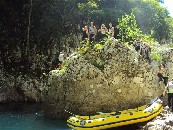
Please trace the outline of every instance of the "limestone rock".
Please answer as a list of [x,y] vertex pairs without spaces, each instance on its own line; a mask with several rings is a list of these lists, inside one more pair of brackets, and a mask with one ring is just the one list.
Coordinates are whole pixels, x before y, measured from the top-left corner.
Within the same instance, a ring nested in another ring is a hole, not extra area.
[[40,102],[44,101],[44,99],[43,92],[46,91],[47,87],[48,86],[44,83],[32,78],[30,78],[26,76],[25,77],[21,76],[15,77],[11,75],[6,75],[0,90],[0,102],[7,103],[5,102],[18,101]]
[[[112,39],[104,45],[102,50],[98,52],[89,51],[73,59],[69,58],[66,62],[67,69],[65,73],[60,76],[56,76],[50,81],[51,86],[46,99],[44,112],[47,117],[54,118],[64,118],[69,115],[64,112],[65,109],[71,111],[72,113],[84,115],[93,114],[98,111],[108,112],[131,108],[147,103],[152,98],[161,95],[163,90],[163,86],[159,86],[158,82],[158,78],[155,72],[156,68],[154,68],[150,65],[143,59],[138,60],[136,52],[133,47],[128,47],[121,43]],[[137,62],[133,62],[136,60],[137,58]]]

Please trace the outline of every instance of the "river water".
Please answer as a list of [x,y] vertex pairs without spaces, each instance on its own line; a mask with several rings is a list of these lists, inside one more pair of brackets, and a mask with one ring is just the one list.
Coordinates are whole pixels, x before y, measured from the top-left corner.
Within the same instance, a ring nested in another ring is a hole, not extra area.
[[[0,104],[0,130],[71,130],[67,125],[65,120],[52,120],[44,117],[42,112],[42,108],[43,108],[41,104],[25,103],[11,103],[9,104]],[[126,126],[109,129],[110,130],[137,130],[139,126],[135,125],[128,125],[130,126]]]
[[44,117],[42,111],[42,105],[38,104],[24,103],[11,103],[9,104],[0,104],[0,130],[70,130],[66,124],[66,121],[64,120],[51,120]]

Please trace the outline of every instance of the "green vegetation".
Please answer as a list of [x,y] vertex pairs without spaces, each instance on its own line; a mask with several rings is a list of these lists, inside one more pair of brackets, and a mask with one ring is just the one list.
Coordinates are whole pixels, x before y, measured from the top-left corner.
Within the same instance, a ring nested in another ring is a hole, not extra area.
[[154,60],[161,61],[162,59],[161,54],[155,51],[153,51],[153,54],[152,52],[150,56],[152,60]]
[[96,59],[91,59],[90,61],[92,65],[93,63],[93,65],[101,70],[105,69],[104,68],[104,65],[105,63],[102,59],[98,58]]
[[121,39],[121,41],[126,42],[126,41],[131,42],[133,42],[135,40],[136,36],[140,36],[142,35],[142,31],[138,28],[135,17],[133,10],[132,13],[129,15],[125,14],[125,16],[122,16],[121,20],[119,17],[118,20],[119,25],[118,23],[119,34],[118,34]]
[[[78,53],[86,56],[83,56],[92,64],[102,70],[103,70],[104,66],[104,60],[101,56],[100,53],[101,55],[101,50],[103,49],[104,45],[106,45],[105,42],[105,41],[100,42],[102,43],[91,43],[87,40],[86,44],[84,44],[81,48],[77,49],[79,50]],[[81,52],[85,52],[86,53],[81,53]],[[108,40],[106,39],[105,39],[106,41]],[[102,44],[103,42],[104,44]]]
[[[0,52],[1,56],[0,58],[4,65],[4,72],[20,75],[20,74],[25,75],[26,74],[38,77],[43,73],[47,73],[51,70],[57,68],[58,53],[63,50],[68,53],[72,53],[71,49],[79,48],[78,52],[81,54],[86,54],[93,51],[91,55],[96,57],[98,56],[104,42],[101,42],[93,47],[85,41],[84,45],[79,44],[81,40],[81,28],[84,26],[89,24],[89,22],[93,21],[98,30],[103,22],[107,27],[110,22],[116,27],[116,31],[119,32],[119,39],[128,44],[132,42],[137,35],[141,36],[142,40],[148,42],[152,47],[156,40],[159,44],[172,43],[173,39],[173,18],[169,16],[169,12],[155,0],[83,0],[35,0],[37,1],[30,0],[26,1],[12,0],[1,0],[0,5],[2,9],[2,19],[0,23],[1,33],[1,37],[0,41],[1,45]],[[103,66],[105,61],[98,57],[99,60],[93,61],[99,66]],[[160,57],[156,53],[152,53],[153,57]],[[158,59],[160,58],[153,58]]]
[[87,40],[85,40],[81,42],[82,46],[83,47],[78,48],[78,53],[81,54],[86,54],[90,47],[90,44],[89,40],[85,39]]

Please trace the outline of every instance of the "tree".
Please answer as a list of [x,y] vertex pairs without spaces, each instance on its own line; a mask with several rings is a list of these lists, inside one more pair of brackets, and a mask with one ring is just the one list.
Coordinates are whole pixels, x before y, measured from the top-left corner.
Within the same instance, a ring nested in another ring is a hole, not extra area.
[[27,39],[26,50],[25,53],[26,51],[26,56],[28,56],[29,44],[30,38],[30,34],[31,20],[32,6],[32,0],[30,0],[30,7],[28,17],[28,21],[27,34]]
[[119,17],[118,21],[119,23],[118,27],[119,31],[119,36],[120,36],[122,41],[125,42],[131,42],[138,34],[138,36],[142,35],[142,33],[138,27],[136,21],[135,16],[133,12],[133,10],[131,14],[132,15],[127,15],[127,14],[120,19]]
[[147,0],[137,1],[133,0],[133,7],[131,8],[134,8],[134,13],[136,17],[137,21],[137,23],[143,32],[143,33],[147,34],[151,34],[151,31],[153,37],[160,42],[163,39],[167,37],[168,33],[168,24],[166,22],[166,18],[167,18],[169,13],[168,12],[166,9],[166,8],[160,6],[159,2],[158,2],[154,0],[146,1]]
[[98,5],[95,0],[87,0],[87,3],[86,1],[84,2],[78,3],[77,5],[78,7],[81,11],[81,16],[84,16],[82,18],[84,23],[87,24],[89,24],[92,19],[91,18],[95,11],[96,10],[98,9]]

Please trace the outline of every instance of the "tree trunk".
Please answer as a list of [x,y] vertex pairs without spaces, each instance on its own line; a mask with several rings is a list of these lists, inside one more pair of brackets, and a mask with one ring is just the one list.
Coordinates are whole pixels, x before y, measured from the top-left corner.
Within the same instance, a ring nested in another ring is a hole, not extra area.
[[30,31],[31,21],[32,7],[32,0],[30,0],[30,8],[28,17],[28,21],[27,34],[27,39],[26,48],[25,55],[28,56],[29,49],[30,35]]

